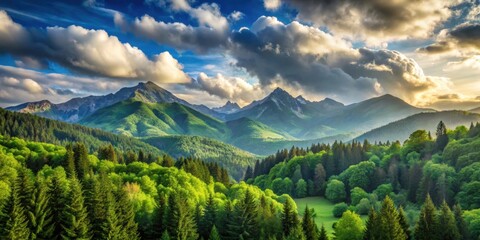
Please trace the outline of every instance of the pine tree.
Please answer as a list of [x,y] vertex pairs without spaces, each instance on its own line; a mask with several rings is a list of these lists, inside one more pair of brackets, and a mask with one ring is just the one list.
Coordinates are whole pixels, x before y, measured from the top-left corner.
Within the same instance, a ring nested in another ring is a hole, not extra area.
[[214,225],[211,230],[210,234],[208,238],[204,238],[206,239],[211,240],[219,240],[221,239],[219,234],[215,225]]
[[292,229],[289,236],[285,237],[285,240],[304,240],[306,239],[302,229],[300,225],[299,224],[296,228]]
[[16,240],[20,240],[29,239],[30,235],[30,231],[28,227],[28,220],[25,213],[24,208],[21,204],[20,191],[18,183],[20,177],[17,177],[17,181],[13,184],[11,193],[6,203],[3,207],[1,216],[0,221],[0,235],[1,239]]
[[168,232],[166,231],[164,231],[163,234],[162,234],[160,239],[163,240],[170,240],[171,239]]
[[379,223],[381,224],[381,233],[380,235],[381,239],[390,240],[402,240],[406,239],[406,235],[402,227],[399,222],[399,218],[398,213],[391,198],[387,195],[383,202],[379,217],[380,219]]
[[116,200],[114,195],[111,189],[112,188],[112,184],[106,173],[100,173],[100,195],[102,202],[97,207],[97,209],[101,207],[104,208],[102,213],[106,214],[100,218],[102,220],[101,225],[100,233],[101,239],[122,239],[121,236],[122,227],[116,212]]
[[73,148],[74,147],[70,144],[69,143],[66,147],[66,152],[64,162],[64,167],[67,173],[68,177],[73,178],[71,177],[76,177],[75,164],[75,158]]
[[52,213],[53,223],[53,235],[52,239],[60,239],[63,231],[61,219],[61,215],[65,209],[65,202],[66,190],[61,178],[58,174],[54,174],[49,183],[48,195],[49,199],[50,207]]
[[303,232],[305,236],[306,240],[316,240],[317,238],[317,234],[318,230],[314,220],[313,217],[313,210],[310,210],[307,205],[306,208],[305,208],[302,220],[302,226]]
[[283,232],[284,236],[289,236],[292,230],[298,227],[299,221],[297,215],[297,214],[293,208],[293,204],[290,199],[287,199],[284,204],[283,207],[282,218],[282,222]]
[[76,178],[72,178],[70,182],[70,192],[68,197],[66,201],[65,211],[63,212],[62,221],[63,222],[62,226],[64,231],[61,235],[63,239],[90,239],[90,224],[87,213],[87,210],[84,204],[84,199],[82,190],[80,182]]
[[28,216],[31,228],[31,239],[51,239],[53,236],[54,227],[52,211],[51,211],[49,198],[47,194],[48,189],[46,185],[44,184],[37,183],[35,189],[33,201],[34,205],[33,209],[28,213]]
[[180,206],[180,216],[178,224],[177,239],[184,240],[194,240],[198,239],[197,226],[195,221],[194,216],[190,210],[187,203],[183,202]]
[[76,143],[73,147],[75,163],[75,169],[77,172],[79,179],[83,179],[89,172],[90,170],[90,166],[88,156],[88,150],[84,144],[82,143]]
[[120,186],[115,196],[115,212],[118,219],[118,224],[120,225],[120,229],[119,238],[124,239],[134,240],[139,239],[138,230],[138,226],[135,220],[135,213],[132,206],[131,202],[128,198],[126,191]]
[[405,239],[409,240],[412,239],[410,228],[410,226],[408,223],[405,212],[401,206],[398,211],[399,222],[407,238]]
[[450,240],[460,239],[460,234],[457,227],[454,215],[451,211],[446,202],[444,201],[441,206],[439,214],[437,216],[436,221],[436,225],[437,229],[435,230],[437,237],[437,239]]
[[462,210],[460,206],[461,205],[456,204],[453,209],[454,209],[454,214],[457,228],[461,237],[461,239],[468,239],[469,237],[467,226],[464,219],[463,218]]
[[252,193],[248,190],[247,190],[243,199],[235,205],[234,210],[229,221],[227,226],[228,230],[227,238],[238,239],[238,238],[247,240],[248,239],[255,239],[259,237],[258,207]]
[[180,217],[180,206],[179,204],[175,193],[171,193],[168,197],[168,203],[167,218],[166,216],[167,222],[167,230],[169,235],[174,237],[179,235],[176,233],[178,232]]
[[211,233],[212,229],[216,222],[216,208],[213,197],[214,196],[210,195],[207,201],[205,208],[204,213],[199,222],[199,228],[200,236],[204,238],[204,239],[208,239],[208,237]]
[[373,207],[371,207],[369,212],[368,219],[366,223],[366,226],[364,234],[364,240],[380,240],[380,234],[381,230],[380,219],[377,213]]
[[414,234],[416,240],[428,240],[435,239],[435,214],[436,210],[434,205],[429,195],[428,194],[425,202],[421,210],[418,222],[417,223]]
[[447,133],[447,130],[445,125],[442,120],[441,120],[437,126],[436,135],[437,139],[436,137],[435,147],[437,151],[443,151],[446,145],[448,144],[449,140]]
[[320,230],[319,237],[318,239],[321,240],[329,240],[329,238],[325,228],[323,224]]
[[167,212],[167,202],[165,196],[163,194],[159,196],[158,207],[155,209],[153,223],[153,238],[160,238],[166,230],[165,221],[165,216]]

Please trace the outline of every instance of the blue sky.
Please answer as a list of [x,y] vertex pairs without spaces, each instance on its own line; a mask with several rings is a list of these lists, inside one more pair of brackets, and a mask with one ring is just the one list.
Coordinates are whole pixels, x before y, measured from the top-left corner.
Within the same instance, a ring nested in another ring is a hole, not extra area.
[[329,1],[325,0],[236,0],[214,1],[161,0],[111,1],[7,1],[0,1],[0,106],[7,106],[24,102],[48,99],[54,102],[62,102],[74,97],[103,94],[115,91],[124,86],[132,86],[141,81],[152,81],[193,103],[201,103],[211,106],[218,106],[229,100],[245,105],[263,97],[276,87],[283,87],[293,95],[302,95],[311,100],[319,100],[329,97],[348,104],[388,93],[395,95],[414,105],[447,109],[456,108],[467,109],[480,105],[478,77],[480,73],[480,9],[478,0],[424,0],[416,3],[406,0],[379,3],[373,0],[364,0],[360,5],[354,0]]

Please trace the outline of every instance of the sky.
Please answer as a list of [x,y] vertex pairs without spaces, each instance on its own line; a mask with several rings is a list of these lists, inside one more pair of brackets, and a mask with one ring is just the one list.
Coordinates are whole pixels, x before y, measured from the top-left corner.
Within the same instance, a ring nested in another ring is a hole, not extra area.
[[219,106],[230,100],[244,106],[254,100],[261,99],[278,86],[295,96],[300,95],[312,101],[318,101],[328,97],[347,104],[386,94],[392,94],[416,106],[440,109],[469,109],[480,106],[480,0],[335,0],[234,0],[212,1],[190,0],[146,0],[124,1],[107,0],[63,1],[35,1],[1,0],[0,5],[0,107],[46,99],[57,104],[75,97],[107,94],[143,81],[151,81],[192,103]]

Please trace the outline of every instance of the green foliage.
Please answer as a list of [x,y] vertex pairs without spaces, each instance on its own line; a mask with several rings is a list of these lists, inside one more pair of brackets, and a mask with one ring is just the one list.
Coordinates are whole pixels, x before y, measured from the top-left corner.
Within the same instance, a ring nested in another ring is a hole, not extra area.
[[435,226],[436,224],[437,229],[435,230],[437,239],[451,240],[460,239],[461,237],[457,227],[454,215],[451,211],[449,207],[446,202],[443,202],[440,208],[440,212],[437,216]]
[[346,203],[342,202],[343,203],[339,203],[335,204],[335,205],[332,212],[334,217],[340,218],[343,214],[344,212],[348,210],[348,205]]
[[334,235],[335,235],[334,239],[339,240],[359,240],[363,239],[364,229],[363,223],[361,219],[357,214],[353,212],[348,210],[349,211],[344,212],[342,216],[339,220],[335,226],[334,231],[335,229]]
[[420,213],[419,220],[416,225],[414,233],[415,237],[416,240],[428,240],[435,239],[436,230],[435,219],[435,214],[436,210],[434,205],[429,195],[428,194],[425,202],[422,208]]
[[314,240],[318,238],[318,228],[316,224],[315,223],[313,215],[313,209],[309,209],[306,205],[303,215],[301,224],[304,235],[306,240]]
[[335,203],[341,202],[345,200],[346,196],[345,185],[342,181],[335,179],[331,179],[327,185],[326,192],[325,194],[326,198]]
[[286,236],[290,236],[291,232],[298,227],[299,223],[298,217],[295,209],[294,208],[295,204],[292,200],[288,199],[284,203],[283,207],[282,216],[281,221],[282,219],[282,225],[283,235]]
[[400,221],[399,214],[395,207],[393,202],[390,197],[387,196],[383,202],[382,207],[378,216],[379,217],[380,231],[380,239],[401,240],[406,239],[407,236]]

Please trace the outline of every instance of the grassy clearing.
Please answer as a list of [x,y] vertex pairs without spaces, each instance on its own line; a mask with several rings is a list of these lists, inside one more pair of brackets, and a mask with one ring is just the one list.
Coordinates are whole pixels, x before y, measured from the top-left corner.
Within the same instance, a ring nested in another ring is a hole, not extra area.
[[[306,204],[310,208],[314,208],[316,216],[315,220],[318,227],[320,228],[323,224],[330,235],[332,235],[333,231],[332,226],[334,222],[339,220],[333,216],[332,211],[334,206],[335,205],[328,200],[322,197],[308,197],[306,198],[294,199],[297,205],[298,212],[302,217]],[[367,216],[360,216],[365,223]]]

